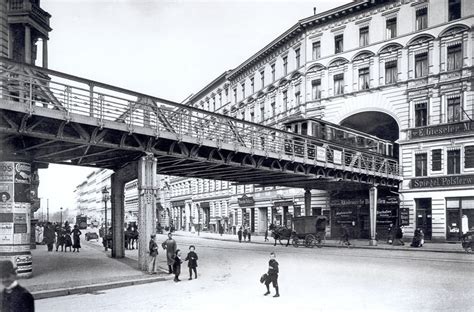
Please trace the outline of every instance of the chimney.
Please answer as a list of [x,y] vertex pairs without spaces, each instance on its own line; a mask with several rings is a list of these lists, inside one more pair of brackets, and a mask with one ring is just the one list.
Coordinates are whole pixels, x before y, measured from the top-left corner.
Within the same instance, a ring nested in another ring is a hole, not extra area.
[[316,7],[313,7],[314,15],[316,15],[317,9]]

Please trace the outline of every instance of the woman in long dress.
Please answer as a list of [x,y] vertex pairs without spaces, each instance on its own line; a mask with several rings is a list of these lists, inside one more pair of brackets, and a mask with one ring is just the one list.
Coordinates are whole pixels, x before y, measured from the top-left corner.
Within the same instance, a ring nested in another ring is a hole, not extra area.
[[78,227],[78,225],[75,225],[73,231],[72,230],[73,238],[73,252],[77,251],[78,252],[81,247],[80,242],[80,235],[82,234]]

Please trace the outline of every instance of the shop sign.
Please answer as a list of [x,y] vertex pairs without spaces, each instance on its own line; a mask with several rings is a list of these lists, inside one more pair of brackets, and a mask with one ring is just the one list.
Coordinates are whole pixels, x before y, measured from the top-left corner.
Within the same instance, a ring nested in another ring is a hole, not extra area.
[[342,152],[337,150],[333,150],[333,163],[336,164],[342,164]]
[[419,138],[435,136],[443,136],[452,134],[456,134],[472,132],[474,131],[474,121],[466,121],[464,122],[455,123],[433,126],[432,126],[415,129],[410,130],[410,137],[414,139],[415,138]]
[[272,204],[276,207],[291,206],[295,205],[293,204],[295,203],[291,200],[288,200],[284,201],[276,201]]
[[400,208],[400,226],[408,226],[410,224],[409,219],[409,208]]
[[318,161],[321,161],[326,162],[326,149],[324,147],[318,146],[316,148],[316,156]]
[[185,206],[185,202],[184,200],[182,201],[174,201],[170,202],[172,203],[172,206],[177,207],[183,207]]
[[458,176],[453,176],[435,177],[425,178],[411,179],[411,188],[425,188],[438,187],[453,186],[474,185],[474,175],[460,175]]
[[253,197],[249,197],[244,194],[241,198],[238,198],[238,202],[239,206],[243,207],[248,206],[252,206],[256,203],[255,202]]

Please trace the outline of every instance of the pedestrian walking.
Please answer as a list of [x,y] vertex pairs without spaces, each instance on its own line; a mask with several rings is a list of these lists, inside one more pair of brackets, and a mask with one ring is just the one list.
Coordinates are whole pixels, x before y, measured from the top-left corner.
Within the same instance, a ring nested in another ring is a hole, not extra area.
[[64,251],[65,237],[65,231],[60,227],[59,226],[56,230],[56,252],[58,251],[59,247],[61,247],[61,251]]
[[249,228],[248,235],[248,240],[250,243],[251,239],[251,232]]
[[342,232],[341,243],[344,245],[350,246],[351,244],[349,240],[350,235],[349,233],[349,229],[345,224],[342,229]]
[[180,272],[181,274],[181,263],[183,262],[181,259],[181,253],[179,249],[177,249],[175,255],[173,265],[173,271],[175,275],[174,281],[177,282],[181,281],[179,278]]
[[167,259],[167,263],[169,270],[169,274],[173,274],[173,268],[174,260],[176,255],[177,245],[175,241],[172,237],[171,231],[169,234],[168,232],[168,239],[162,243],[162,249],[166,249]]
[[243,234],[244,241],[248,241],[247,240],[248,231],[246,227],[245,226],[243,233]]
[[26,289],[19,285],[15,268],[13,266],[12,262],[8,260],[2,260],[0,263],[0,277],[2,284],[4,287],[2,294],[2,298],[1,302],[0,311],[11,312],[34,312],[34,299],[32,295]]
[[268,236],[268,227],[265,232],[264,241],[265,242],[269,241]]
[[393,245],[404,245],[403,238],[403,231],[401,227],[399,226],[398,226],[395,232],[395,240],[393,241]]
[[242,240],[242,233],[243,235],[242,231],[242,227],[239,227],[239,229],[237,233],[239,242],[240,244]]
[[390,223],[387,231],[388,232],[387,235],[387,242],[388,244],[392,244],[393,242],[393,225],[394,224]]
[[44,232],[44,240],[47,247],[48,252],[54,251],[53,250],[53,248],[55,240],[55,232],[51,223],[49,222],[47,222]]
[[44,229],[42,225],[43,224],[37,224],[35,227],[35,238],[36,244],[42,244],[44,239]]
[[64,250],[66,253],[68,247],[69,249],[70,253],[71,252],[71,248],[73,244],[72,243],[72,239],[70,233],[71,232],[66,231],[64,237]]
[[80,247],[81,249],[80,240],[80,236],[82,233],[79,229],[78,224],[74,225],[74,228],[72,232],[73,236],[73,252],[79,252]]
[[149,263],[148,270],[150,274],[157,274],[157,262],[158,250],[158,246],[156,242],[156,235],[152,234],[150,239],[149,246]]
[[198,257],[195,251],[195,246],[193,245],[192,244],[189,248],[190,251],[189,252],[185,259],[185,261],[188,261],[189,275],[189,280],[192,280],[192,272],[194,272],[195,279],[197,279],[197,263]]
[[276,294],[272,297],[278,297],[280,296],[279,291],[278,280],[279,268],[279,264],[276,260],[276,256],[274,252],[271,252],[270,255],[269,265],[267,275],[267,277],[265,281],[265,284],[267,291],[264,295],[266,296],[270,294],[269,284],[273,284],[271,285],[275,288]]

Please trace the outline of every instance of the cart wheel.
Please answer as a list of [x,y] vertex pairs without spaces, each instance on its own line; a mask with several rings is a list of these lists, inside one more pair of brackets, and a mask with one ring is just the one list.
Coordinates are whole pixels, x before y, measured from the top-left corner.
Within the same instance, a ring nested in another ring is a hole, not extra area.
[[323,245],[322,239],[318,236],[318,238],[317,236],[314,242],[315,244],[318,248],[321,248]]
[[305,247],[313,248],[315,243],[315,239],[314,235],[310,234],[305,237]]
[[295,248],[299,247],[298,242],[299,244],[298,238],[293,238],[292,243]]

